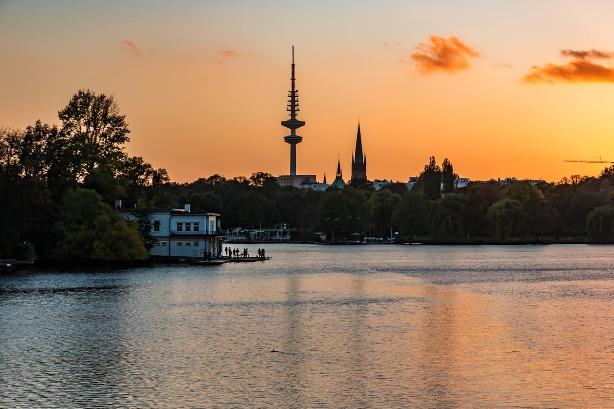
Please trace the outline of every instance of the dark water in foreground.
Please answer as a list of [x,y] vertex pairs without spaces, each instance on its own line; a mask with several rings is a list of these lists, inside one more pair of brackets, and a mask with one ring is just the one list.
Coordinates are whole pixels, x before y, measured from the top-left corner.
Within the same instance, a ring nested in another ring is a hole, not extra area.
[[0,407],[297,407],[434,407],[614,407],[614,246],[421,247],[385,246],[335,247],[300,245],[267,247],[271,262],[208,267],[174,266],[106,273],[63,274],[39,273],[0,278]]

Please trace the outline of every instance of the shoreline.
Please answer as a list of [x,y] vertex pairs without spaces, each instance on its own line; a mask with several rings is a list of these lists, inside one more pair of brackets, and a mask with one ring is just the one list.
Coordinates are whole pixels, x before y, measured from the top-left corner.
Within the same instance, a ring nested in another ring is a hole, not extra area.
[[[13,275],[22,272],[58,272],[62,273],[81,272],[105,272],[159,266],[181,266],[185,265],[198,266],[219,266],[236,260],[224,257],[202,263],[200,259],[176,259],[172,260],[152,259],[137,261],[90,261],[86,262],[80,261],[65,261],[61,262],[45,260],[33,262],[17,261],[15,268],[0,270],[0,277]],[[483,240],[459,241],[454,242],[422,241],[391,243],[333,243],[293,242],[281,243],[277,242],[241,243],[250,245],[259,244],[279,244],[294,245],[307,244],[317,246],[372,246],[376,245],[385,246],[502,246],[538,246],[561,245],[578,245],[597,246],[610,245],[614,243],[592,243],[580,240],[518,240],[506,242]],[[271,260],[271,256],[264,259],[252,260],[245,260],[238,258],[235,262],[258,261]]]

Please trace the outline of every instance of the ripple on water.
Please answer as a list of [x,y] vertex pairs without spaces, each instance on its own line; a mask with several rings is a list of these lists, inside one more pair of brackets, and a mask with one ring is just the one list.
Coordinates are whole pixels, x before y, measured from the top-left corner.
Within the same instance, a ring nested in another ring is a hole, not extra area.
[[229,264],[213,268],[163,266],[149,269],[89,274],[35,273],[0,278],[0,407],[320,407],[614,407],[614,381],[611,370],[614,360],[614,248],[609,246],[442,246],[279,246],[266,246],[273,259],[266,263]]

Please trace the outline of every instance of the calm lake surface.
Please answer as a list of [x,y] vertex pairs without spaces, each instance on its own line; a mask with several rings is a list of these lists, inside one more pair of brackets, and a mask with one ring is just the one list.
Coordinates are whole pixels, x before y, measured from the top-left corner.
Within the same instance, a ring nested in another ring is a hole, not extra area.
[[348,246],[266,245],[271,261],[207,267],[169,266],[102,273],[27,273],[0,278],[0,408],[80,407],[349,407],[573,407],[614,408],[614,246]]

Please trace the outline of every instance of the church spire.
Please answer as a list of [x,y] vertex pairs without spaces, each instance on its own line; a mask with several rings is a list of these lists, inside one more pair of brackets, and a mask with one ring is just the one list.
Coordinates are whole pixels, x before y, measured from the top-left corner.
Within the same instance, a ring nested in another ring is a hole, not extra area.
[[338,164],[336,173],[336,177],[338,178],[342,177],[342,173],[340,164],[340,160],[338,157]]
[[352,160],[352,174],[351,181],[363,183],[367,181],[366,170],[366,156],[363,151],[361,129],[360,122],[358,122],[357,132],[356,137],[355,149]]
[[361,132],[360,123],[359,121],[358,126],[356,140],[355,151],[354,155],[355,161],[359,163],[363,161],[363,152],[362,143]]

